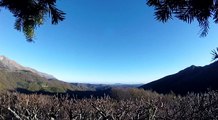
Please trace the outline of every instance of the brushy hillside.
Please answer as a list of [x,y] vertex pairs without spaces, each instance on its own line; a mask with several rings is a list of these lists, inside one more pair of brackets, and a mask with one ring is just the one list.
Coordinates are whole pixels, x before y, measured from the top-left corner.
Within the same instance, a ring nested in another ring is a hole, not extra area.
[[83,89],[73,85],[71,85],[71,84],[56,80],[56,79],[49,80],[38,75],[29,71],[12,71],[0,70],[0,90],[15,90],[19,88],[25,89],[29,91],[39,91],[41,90],[51,92],[64,92],[68,90],[81,90]]
[[137,95],[143,92],[144,96],[138,97],[134,97],[126,99],[116,99],[105,96],[106,97],[98,98],[82,99],[68,98],[67,96],[57,97],[53,96],[35,95],[28,95],[16,93],[2,93],[0,96],[0,119],[5,120],[58,120],[218,120],[218,92],[212,91],[202,94],[192,94],[192,93],[182,97],[180,96],[175,96],[174,94],[164,95],[159,94],[146,91],[136,90],[134,93]]

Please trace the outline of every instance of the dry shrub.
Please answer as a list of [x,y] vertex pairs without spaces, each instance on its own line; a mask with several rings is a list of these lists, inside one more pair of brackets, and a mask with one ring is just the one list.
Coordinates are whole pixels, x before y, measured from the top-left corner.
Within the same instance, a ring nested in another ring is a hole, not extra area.
[[[172,94],[166,95],[161,95],[153,92],[131,89],[126,91],[131,95],[127,97],[125,96],[127,93],[122,91],[117,94],[125,93],[124,99],[119,96],[119,99],[111,98],[107,96],[100,98],[80,99],[70,98],[67,96],[61,96],[57,97],[53,96],[38,95],[34,94],[32,95],[28,95],[17,93],[12,93],[8,92],[4,93],[1,93],[0,100],[0,119],[3,120],[63,120],[208,120],[212,119],[214,120],[218,119],[218,92],[214,91],[210,91],[206,93],[202,94],[197,94],[191,93],[185,96],[177,96]],[[140,97],[136,96],[140,94]]]

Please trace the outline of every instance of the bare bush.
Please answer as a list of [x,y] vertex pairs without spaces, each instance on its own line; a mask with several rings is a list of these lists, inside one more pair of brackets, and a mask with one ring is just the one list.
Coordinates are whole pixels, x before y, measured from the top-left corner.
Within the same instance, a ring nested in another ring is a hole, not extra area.
[[[132,95],[134,99],[120,99],[121,97],[118,99],[111,98],[107,96],[100,98],[80,99],[70,98],[67,96],[61,96],[57,97],[53,96],[38,95],[34,94],[32,95],[28,95],[17,93],[12,93],[8,92],[4,93],[1,93],[0,102],[0,119],[3,120],[62,120],[210,120],[214,120],[218,119],[218,92],[212,91],[202,94],[197,94],[191,93],[185,96],[177,96],[172,94],[166,95],[162,95],[154,93],[148,91],[144,92],[140,90],[138,92],[131,90],[134,95]],[[144,94],[139,97],[135,96],[138,94]]]

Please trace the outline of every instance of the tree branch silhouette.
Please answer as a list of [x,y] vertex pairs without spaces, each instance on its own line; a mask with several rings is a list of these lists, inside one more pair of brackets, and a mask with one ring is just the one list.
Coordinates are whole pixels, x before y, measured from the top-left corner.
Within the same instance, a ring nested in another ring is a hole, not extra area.
[[33,41],[33,38],[35,34],[35,29],[43,24],[48,14],[50,18],[51,16],[51,23],[53,24],[57,24],[65,19],[65,13],[57,8],[56,5],[56,0],[24,0],[20,1],[16,0],[0,0],[0,7],[4,8],[10,11],[16,19],[15,21],[14,28],[19,31],[22,31],[24,34],[28,42],[29,41]]

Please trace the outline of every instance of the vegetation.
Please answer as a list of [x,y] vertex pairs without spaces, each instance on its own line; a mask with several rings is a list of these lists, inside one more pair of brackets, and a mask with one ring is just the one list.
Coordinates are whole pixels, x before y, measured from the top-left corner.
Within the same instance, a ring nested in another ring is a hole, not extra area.
[[156,19],[160,21],[165,22],[174,17],[178,18],[178,19],[188,23],[192,23],[195,19],[198,22],[201,29],[201,36],[206,36],[208,32],[209,28],[209,19],[212,18],[214,22],[214,23],[218,23],[218,1],[216,0],[148,0],[147,3],[148,6],[151,6],[155,8],[155,13]]
[[214,91],[210,91],[206,93],[202,94],[195,94],[191,93],[185,96],[175,96],[174,94],[164,95],[159,94],[148,91],[142,91],[138,90],[140,91],[134,93],[139,95],[143,92],[144,96],[140,98],[134,99],[117,99],[111,98],[107,96],[100,98],[80,99],[70,98],[66,96],[61,96],[57,97],[53,96],[38,95],[34,94],[32,95],[28,95],[16,93],[1,93],[0,100],[0,119],[27,120],[60,120],[82,120],[86,119],[93,120],[153,120],[157,119],[164,120],[170,120],[174,119],[181,120],[201,120],[218,119],[218,92]]
[[38,27],[42,25],[47,16],[50,16],[51,18],[51,23],[54,24],[58,24],[59,21],[63,21],[65,17],[64,18],[65,13],[57,8],[56,7],[56,0],[22,0],[22,3],[21,1],[13,0],[0,0],[0,8],[4,8],[9,10],[13,15],[16,18],[15,23],[15,29],[19,31],[22,31],[26,37],[27,40],[29,41],[33,41],[34,34],[34,30]]
[[218,58],[218,48],[214,49],[216,50],[212,50],[212,54],[211,52],[212,56],[212,61],[216,61]]

